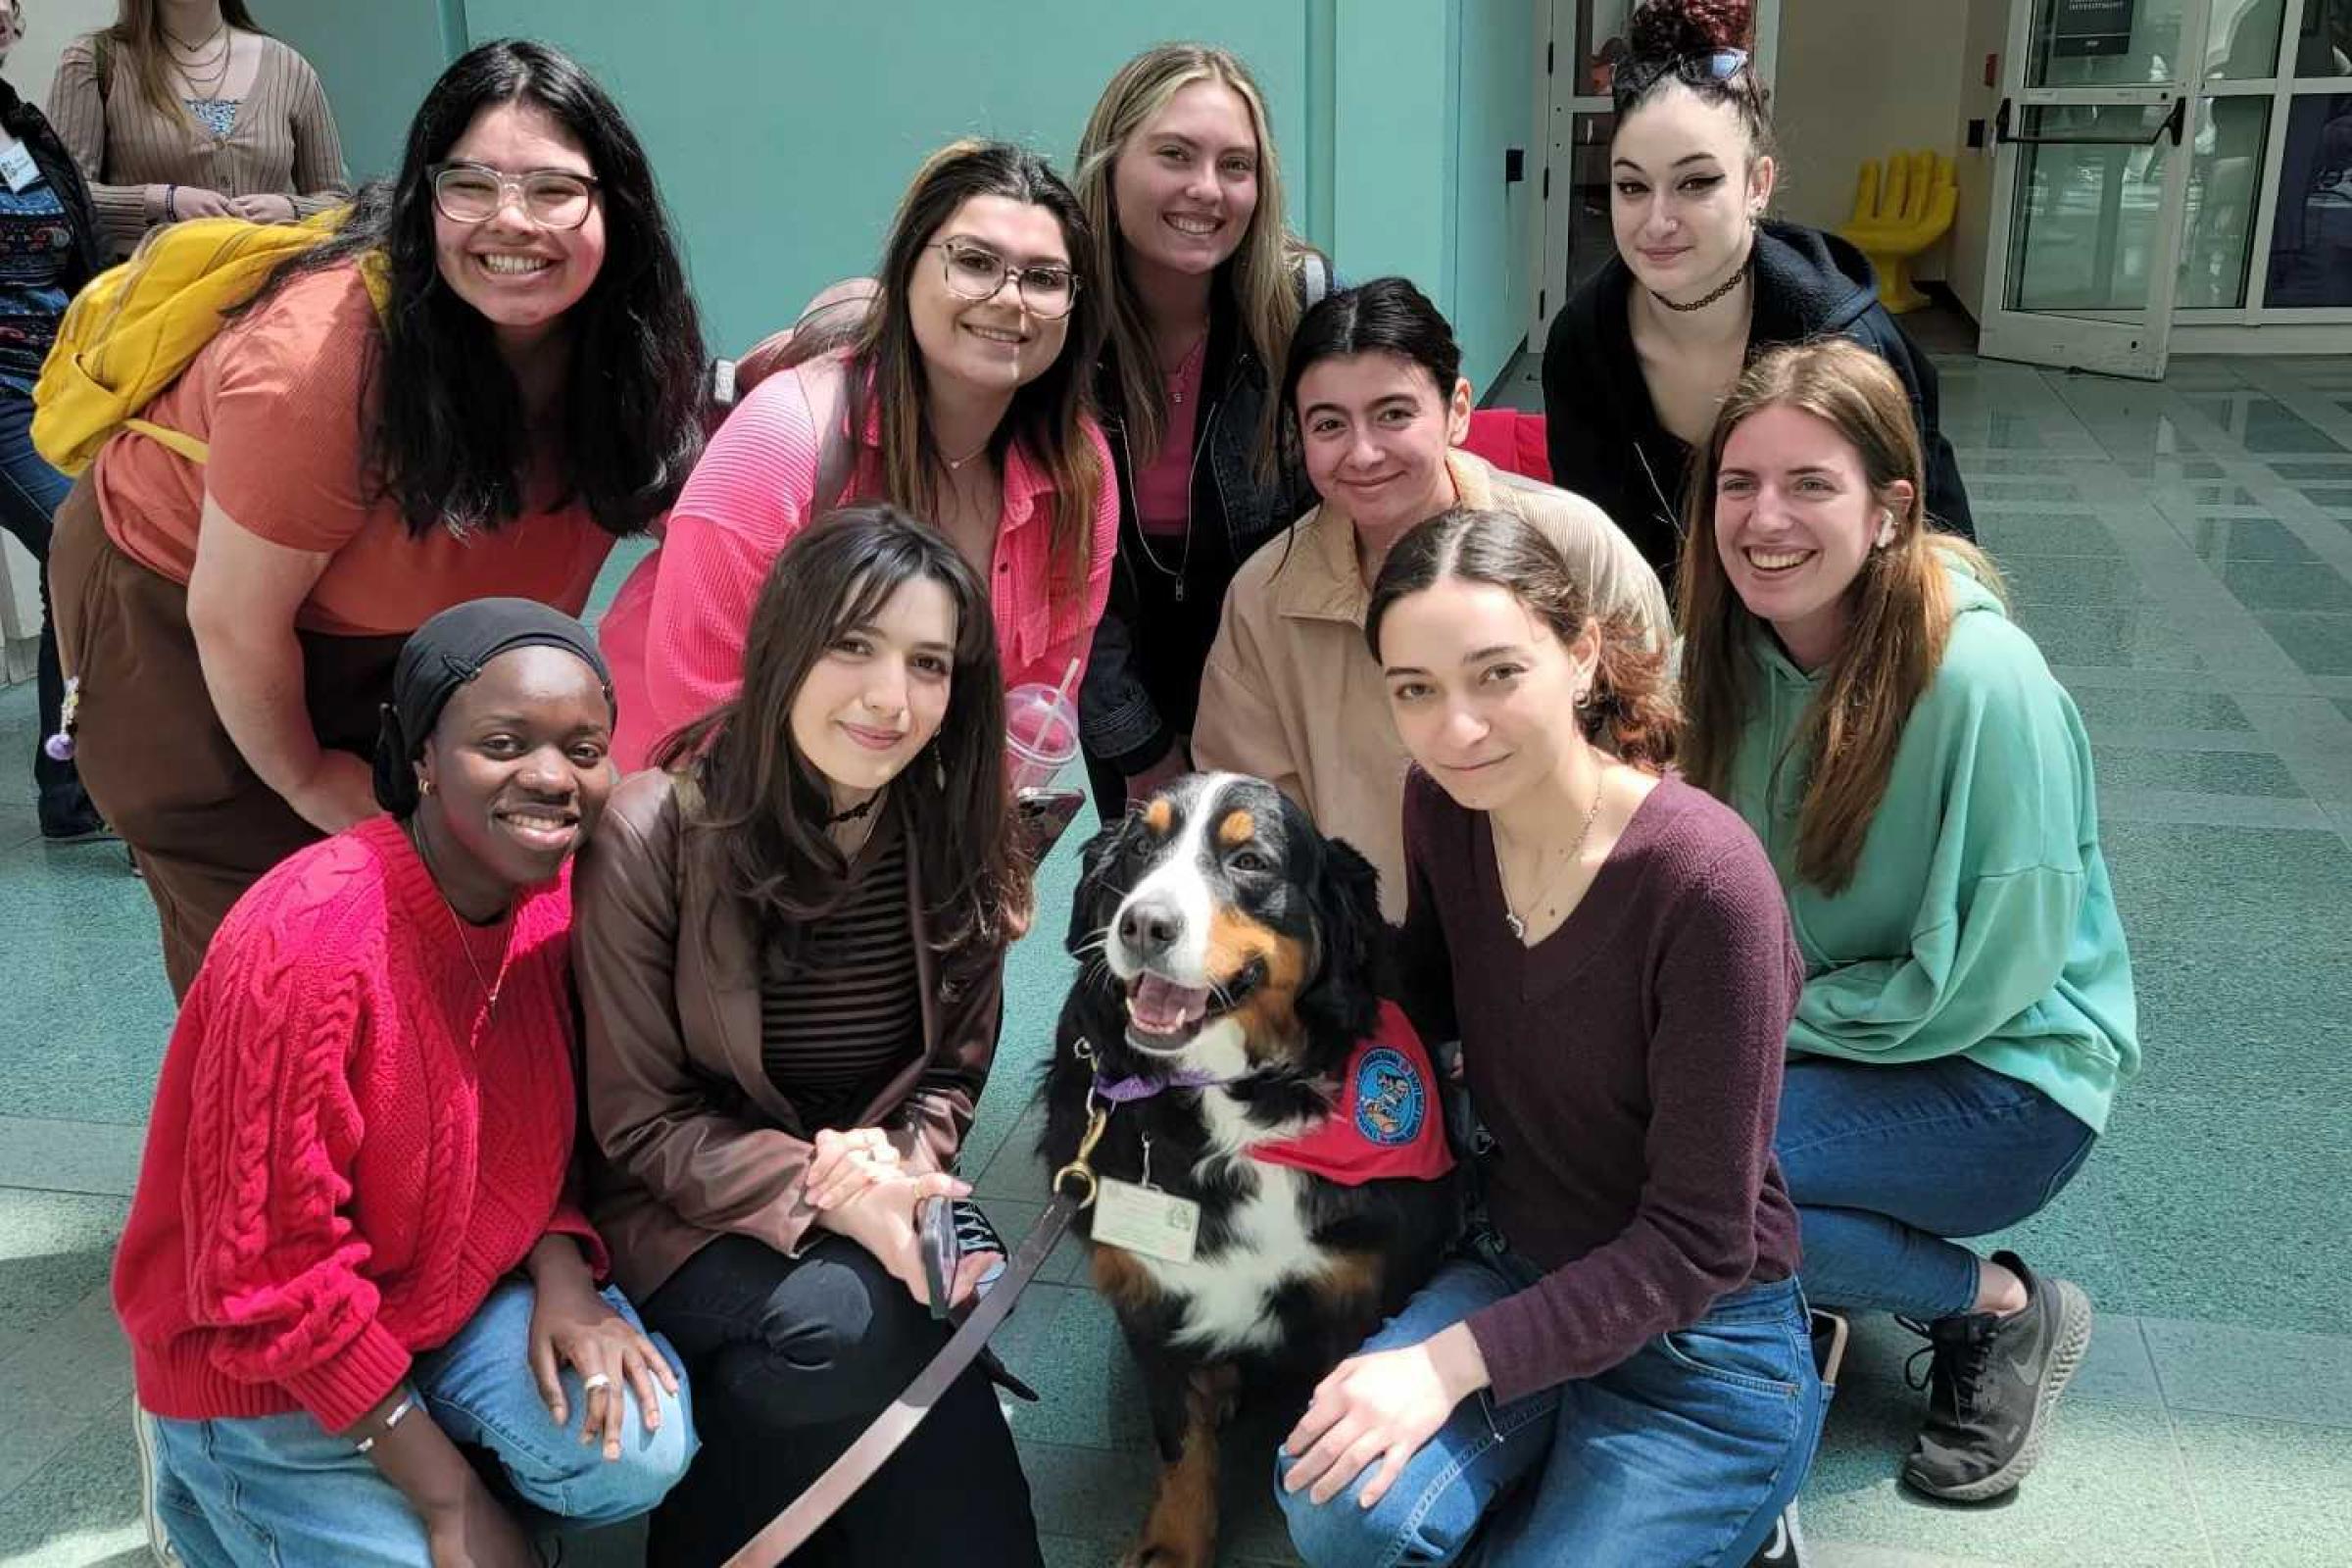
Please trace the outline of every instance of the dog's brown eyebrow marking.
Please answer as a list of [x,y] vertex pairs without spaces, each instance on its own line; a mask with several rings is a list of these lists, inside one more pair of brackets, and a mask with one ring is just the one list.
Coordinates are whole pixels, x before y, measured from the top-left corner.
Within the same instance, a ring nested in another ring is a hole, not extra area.
[[1247,808],[1237,808],[1228,814],[1220,824],[1217,834],[1218,841],[1223,847],[1234,848],[1248,842],[1256,833],[1253,815]]
[[1173,806],[1166,798],[1158,798],[1153,800],[1144,811],[1143,820],[1147,828],[1156,836],[1164,837],[1171,831],[1173,824]]

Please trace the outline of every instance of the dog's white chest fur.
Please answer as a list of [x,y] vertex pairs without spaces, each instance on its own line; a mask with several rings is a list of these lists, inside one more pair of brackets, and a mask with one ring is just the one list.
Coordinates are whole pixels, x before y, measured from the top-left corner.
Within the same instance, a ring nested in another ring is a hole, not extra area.
[[1225,1094],[1211,1089],[1202,1095],[1202,1106],[1218,1148],[1201,1166],[1237,1165],[1249,1193],[1228,1211],[1230,1239],[1220,1251],[1179,1264],[1133,1253],[1162,1291],[1185,1302],[1185,1317],[1173,1341],[1206,1348],[1273,1348],[1280,1342],[1280,1327],[1269,1309],[1273,1298],[1284,1285],[1321,1273],[1330,1265],[1327,1253],[1309,1235],[1303,1205],[1305,1175],[1292,1167],[1250,1159],[1249,1146],[1289,1136],[1298,1127],[1252,1127]]

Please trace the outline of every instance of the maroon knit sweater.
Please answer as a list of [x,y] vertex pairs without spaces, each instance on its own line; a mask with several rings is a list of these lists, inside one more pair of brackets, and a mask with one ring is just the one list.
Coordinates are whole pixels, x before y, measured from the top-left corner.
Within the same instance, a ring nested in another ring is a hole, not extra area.
[[405,1377],[414,1352],[446,1343],[551,1229],[578,1237],[600,1275],[606,1256],[565,1187],[576,1114],[568,978],[569,876],[517,902],[494,1015],[433,882],[393,818],[381,815],[289,857],[244,894],[215,937],[166,1053],[138,1182],[114,1272],[114,1299],[131,1346],[136,1396],[146,1411],[173,1419],[246,1417],[307,1409],[330,1432],[348,1428]]
[[1779,884],[1764,852],[1737,813],[1670,775],[1642,803],[1583,899],[1556,932],[1526,950],[1507,931],[1487,814],[1460,808],[1418,769],[1407,782],[1404,815],[1408,888],[1402,1002],[1428,1040],[1461,1039],[1470,1095],[1497,1149],[1480,1162],[1491,1216],[1513,1250],[1550,1272],[1537,1284],[1467,1319],[1500,1401],[1616,1366],[1655,1336],[1695,1323],[1720,1295],[1796,1272],[1798,1224],[1772,1152],[1786,1038],[1803,974]]

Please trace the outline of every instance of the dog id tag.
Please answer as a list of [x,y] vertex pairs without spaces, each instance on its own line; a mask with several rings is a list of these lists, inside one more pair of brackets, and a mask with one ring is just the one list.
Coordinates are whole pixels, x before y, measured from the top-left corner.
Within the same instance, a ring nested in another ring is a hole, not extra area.
[[20,140],[0,132],[0,177],[5,177],[11,191],[21,194],[42,178],[41,171],[27,147]]
[[1110,1178],[1101,1178],[1093,1210],[1092,1240],[1172,1263],[1190,1263],[1194,1258],[1200,1214],[1200,1203],[1151,1188]]

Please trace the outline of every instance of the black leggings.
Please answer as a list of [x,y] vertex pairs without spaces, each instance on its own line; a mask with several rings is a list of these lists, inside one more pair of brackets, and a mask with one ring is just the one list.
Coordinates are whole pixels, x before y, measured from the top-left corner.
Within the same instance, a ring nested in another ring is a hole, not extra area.
[[[687,1365],[702,1448],[687,1476],[654,1515],[647,1562],[660,1568],[703,1568],[720,1563],[817,1477],[909,1383],[949,1334],[863,1248],[836,1236],[817,1240],[796,1260],[745,1236],[725,1236],[703,1249],[640,1305],[646,1325],[666,1335]],[[992,1386],[978,1367],[967,1370],[892,1458],[792,1559],[794,1564],[903,1566],[959,1562],[1017,1568],[1042,1562],[1028,1486]]]

